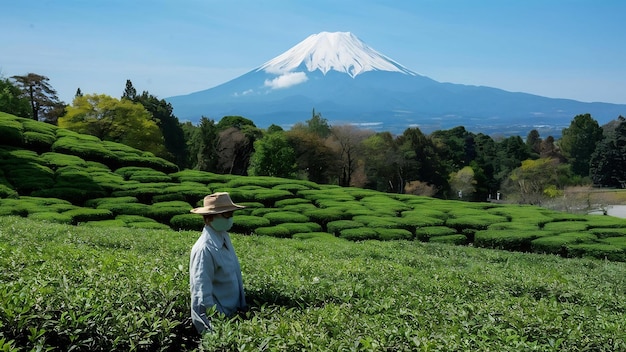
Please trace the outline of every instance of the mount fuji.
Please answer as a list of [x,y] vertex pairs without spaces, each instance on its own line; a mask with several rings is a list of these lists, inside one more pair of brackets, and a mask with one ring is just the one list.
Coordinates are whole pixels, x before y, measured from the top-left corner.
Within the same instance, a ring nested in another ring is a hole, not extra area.
[[323,32],[310,36],[290,49],[240,77],[209,89],[164,99],[173,105],[175,115],[181,120],[196,123],[202,115],[219,120],[222,116],[235,115],[246,117],[263,129],[274,123],[287,129],[295,123],[310,119],[313,108],[332,124],[352,124],[374,130],[400,134],[408,127],[417,127],[425,133],[460,126],[474,132],[524,136],[534,128],[542,134],[560,135],[561,129],[569,125],[575,115],[589,113],[601,124],[626,114],[626,105],[605,103],[587,103],[566,99],[555,99],[524,93],[510,92],[496,88],[439,82],[411,70],[370,47],[349,32]]

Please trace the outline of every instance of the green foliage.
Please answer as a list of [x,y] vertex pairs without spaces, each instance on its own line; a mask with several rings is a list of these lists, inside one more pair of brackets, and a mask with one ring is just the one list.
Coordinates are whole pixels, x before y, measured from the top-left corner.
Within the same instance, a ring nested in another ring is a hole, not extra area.
[[360,222],[352,220],[334,220],[336,221],[331,221],[327,223],[327,231],[330,233],[336,235],[334,236],[339,236],[340,232],[345,229],[358,228],[363,227],[364,224]]
[[15,217],[0,217],[0,346],[23,350],[190,350],[255,351],[271,348],[278,351],[299,350],[379,350],[410,351],[419,350],[454,351],[458,350],[495,351],[514,350],[613,351],[626,349],[623,315],[626,309],[625,263],[496,251],[468,247],[403,241],[360,241],[356,243],[333,238],[327,233],[296,234],[297,239],[275,238],[267,236],[231,236],[241,262],[250,311],[242,316],[228,318],[213,314],[213,331],[200,339],[189,322],[188,253],[201,228],[190,231],[135,230],[122,228],[78,227],[37,222]]
[[453,235],[437,236],[430,238],[430,242],[437,243],[441,243],[457,245],[464,245],[468,243],[468,239],[465,235],[461,234],[457,234]]
[[248,235],[253,233],[257,228],[262,227],[270,227],[270,220],[262,216],[240,215],[239,213],[234,216],[233,225],[232,231],[234,232]]
[[295,152],[288,143],[286,136],[283,132],[276,132],[274,133],[266,133],[261,139],[254,141],[254,153],[251,158],[248,172],[250,175],[265,176],[270,176],[288,178],[293,178],[297,170]]
[[75,208],[64,212],[61,214],[71,217],[73,224],[77,224],[90,221],[94,221],[110,219],[113,217],[113,213],[106,209]]
[[420,228],[415,231],[416,236],[420,241],[427,242],[433,237],[448,236],[457,234],[456,230],[448,227],[442,226],[429,226]]
[[581,257],[590,257],[598,259],[618,261],[626,262],[626,249],[611,244],[597,243],[581,243],[579,244],[575,244],[567,245],[567,253],[568,257],[580,258]]
[[365,227],[358,228],[352,228],[341,230],[338,237],[345,239],[353,241],[358,241],[375,239],[379,239],[379,235],[377,231],[371,228]]
[[387,228],[383,228],[379,227],[374,229],[377,234],[380,240],[409,240],[413,239],[413,235],[410,231],[403,229]]
[[548,236],[532,240],[531,244],[533,252],[540,253],[559,254],[557,255],[568,256],[568,245],[574,244],[591,243],[597,242],[597,237],[591,233],[579,232],[573,232],[569,233],[562,233],[552,236]]
[[171,218],[176,215],[183,214],[187,214],[193,208],[190,204],[184,201],[169,201],[163,202],[155,203],[147,207],[147,211],[144,215],[165,224],[170,223]]
[[534,245],[536,241],[540,241],[544,239],[551,238],[552,233],[539,230],[530,231],[526,230],[483,230],[475,233],[474,238],[474,246],[478,247],[509,250],[520,251],[530,251],[535,248]]
[[275,225],[277,224],[290,222],[293,223],[301,223],[309,221],[309,217],[305,215],[294,212],[288,211],[282,211],[276,210],[276,211],[268,213],[262,216],[270,221],[270,223]]
[[170,224],[174,230],[189,230],[200,231],[203,229],[204,225],[203,217],[199,215],[195,214],[181,214],[173,216],[170,220]]
[[277,225],[265,227],[261,227],[254,229],[254,233],[260,236],[265,236],[281,238],[287,238],[291,236],[291,231],[286,227],[281,225]]

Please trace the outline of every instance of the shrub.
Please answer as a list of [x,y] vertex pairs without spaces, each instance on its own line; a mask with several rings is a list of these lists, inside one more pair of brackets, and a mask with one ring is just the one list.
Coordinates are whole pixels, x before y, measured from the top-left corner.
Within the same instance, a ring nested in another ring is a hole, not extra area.
[[125,203],[121,202],[119,203],[113,202],[106,202],[98,205],[97,209],[104,209],[109,211],[115,215],[122,215],[120,214],[129,215],[134,215],[147,216],[150,206],[142,203]]
[[169,175],[173,180],[177,180],[182,183],[183,182],[195,182],[203,184],[207,184],[218,181],[221,182],[226,182],[226,175],[220,175],[198,170],[192,170],[188,169],[176,172]]
[[484,213],[482,214],[478,214],[466,215],[456,214],[461,217],[452,218],[448,218],[445,224],[449,227],[456,228],[457,230],[461,230],[467,228],[479,230],[487,229],[488,226],[494,223],[498,223],[506,221],[506,217]]
[[266,218],[261,216],[241,215],[235,214],[233,222],[233,227],[232,232],[239,233],[248,235],[253,233],[256,228],[270,226],[270,220]]
[[299,183],[285,183],[277,185],[276,185],[271,188],[279,190],[285,190],[291,192],[292,194],[298,192],[296,191],[311,189],[311,187],[312,186]]
[[329,222],[339,220],[350,218],[345,212],[346,209],[334,207],[330,208],[314,209],[309,210],[305,210],[303,214],[308,217],[312,221],[318,222],[323,226]]
[[388,214],[394,216],[404,211],[412,210],[412,207],[402,202],[392,198],[386,195],[371,195],[369,196],[363,197],[360,201],[367,207],[377,213],[382,214],[380,213]]
[[106,209],[79,208],[74,209],[70,210],[61,213],[72,218],[72,223],[75,224],[91,221],[105,220],[113,217],[113,213]]
[[425,242],[429,241],[431,237],[448,236],[452,235],[457,234],[456,230],[448,227],[442,226],[430,226],[426,227],[415,229],[416,238],[421,241]]
[[79,205],[83,204],[87,200],[94,197],[102,197],[106,195],[105,191],[101,189],[98,189],[97,184],[93,184],[94,189],[89,189],[84,183],[73,186],[70,185],[66,186],[55,186],[51,188],[32,191],[31,196],[50,198],[59,198],[67,200],[74,204]]
[[309,232],[305,233],[297,233],[292,235],[292,239],[306,240],[325,241],[323,242],[330,241],[338,239],[334,236],[326,232]]
[[132,222],[127,224],[127,226],[131,228],[144,229],[152,229],[171,230],[170,226],[157,222],[151,221],[147,221],[145,222]]
[[410,240],[413,238],[413,234],[409,231],[404,229],[382,228],[374,228],[375,232],[377,233],[380,240]]
[[189,213],[192,208],[187,202],[181,201],[170,201],[166,202],[155,203],[148,207],[147,210],[146,216],[154,219],[162,223],[169,223],[171,218],[176,215]]
[[439,226],[444,225],[445,221],[444,219],[427,216],[419,216],[412,213],[407,215],[403,214],[403,216],[395,220],[403,227],[418,228],[422,227]]
[[12,120],[2,118],[0,125],[0,136],[2,136],[2,144],[6,145],[15,146],[22,146],[23,142],[23,127],[21,123],[16,120],[18,119]]
[[307,211],[312,210],[318,209],[316,206],[310,203],[304,203],[306,204],[301,204],[287,205],[279,208],[284,211],[290,211],[299,213],[303,213]]
[[432,209],[424,206],[414,207],[414,210],[411,210],[402,212],[402,217],[409,217],[417,219],[425,217],[438,219],[445,220],[448,216],[446,213],[440,210]]
[[281,225],[278,225],[274,226],[256,228],[254,231],[257,235],[263,236],[267,236],[281,238],[286,238],[290,237],[291,233],[288,228],[284,227]]
[[289,230],[290,234],[291,235],[297,233],[315,232],[319,232],[323,229],[322,228],[319,224],[311,222],[308,222],[304,223],[281,223],[280,226],[285,228]]
[[572,232],[582,231],[586,231],[588,227],[586,222],[582,221],[558,221],[554,222],[546,223],[543,228],[544,230],[551,231],[559,233]]
[[180,214],[173,216],[170,220],[170,224],[173,229],[178,230],[203,231],[202,230],[205,225],[204,222],[203,217],[197,214]]
[[352,220],[336,220],[327,223],[327,231],[330,233],[336,235],[334,236],[339,236],[340,232],[343,230],[353,228],[359,228],[363,227],[363,223]]
[[53,223],[68,224],[68,225],[72,223],[72,217],[65,214],[58,213],[58,212],[47,211],[45,212],[39,212],[28,214],[28,218],[38,221],[51,222]]
[[572,244],[589,243],[596,241],[597,237],[589,233],[562,233],[557,235],[538,238],[531,241],[531,248],[533,252],[539,253],[558,254],[563,256],[567,256],[567,250],[566,245]]
[[362,215],[353,217],[353,220],[364,224],[370,227],[391,228],[395,228],[397,225],[397,223],[393,221],[394,217],[387,217],[372,215]]
[[87,168],[88,165],[86,161],[81,158],[77,156],[64,154],[53,152],[47,152],[40,155],[40,160],[44,162],[45,164],[54,168],[60,168],[66,166],[79,166],[82,168]]
[[305,215],[294,212],[288,211],[273,211],[275,212],[270,212],[262,216],[269,220],[271,224],[275,225],[276,224],[291,222],[291,223],[304,222],[309,222],[309,217]]
[[375,239],[378,239],[379,237],[378,233],[373,229],[365,227],[355,228],[345,229],[340,231],[339,237],[347,240],[356,241]]
[[591,257],[606,260],[626,262],[626,250],[622,248],[606,243],[582,243],[580,244],[572,244],[566,246],[567,252],[567,257]]
[[534,251],[532,243],[539,238],[552,235],[552,233],[541,230],[528,231],[520,230],[485,230],[483,231],[476,231],[474,238],[474,246],[478,247],[500,249],[514,251]]
[[85,222],[80,224],[80,225],[96,227],[110,228],[121,227],[125,227],[126,223],[120,220],[112,219],[107,219],[109,220],[89,221]]
[[31,149],[38,151],[45,151],[50,150],[51,146],[56,140],[56,136],[52,134],[48,134],[32,131],[25,131],[23,134],[23,141],[25,146]]
[[32,162],[27,162],[21,165],[16,165],[10,170],[6,174],[7,179],[21,195],[28,195],[33,191],[51,188],[54,184],[54,172],[49,168],[40,164]]
[[592,228],[587,231],[599,238],[618,237],[626,237],[626,229],[624,228]]
[[136,197],[127,196],[125,197],[110,197],[94,198],[89,200],[85,202],[85,206],[90,207],[97,207],[104,204],[120,204],[135,203],[138,201]]
[[511,222],[494,223],[488,226],[488,230],[513,230],[532,231],[539,230],[539,228],[536,224],[527,222],[515,221]]
[[443,243],[457,245],[464,245],[468,243],[468,239],[465,235],[461,234],[458,234],[454,235],[438,236],[430,238],[430,242],[437,243]]
[[290,198],[281,200],[275,202],[274,206],[277,207],[283,207],[293,205],[309,204],[312,205],[312,203],[308,200],[300,198]]

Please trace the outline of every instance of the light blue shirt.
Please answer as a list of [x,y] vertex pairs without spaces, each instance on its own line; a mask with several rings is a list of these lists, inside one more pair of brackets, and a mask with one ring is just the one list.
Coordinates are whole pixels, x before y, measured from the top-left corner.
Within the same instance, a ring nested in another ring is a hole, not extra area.
[[217,231],[209,226],[205,226],[201,235],[192,248],[190,258],[191,317],[195,328],[201,333],[211,329],[211,325],[206,313],[207,308],[215,306],[217,311],[229,316],[235,314],[239,308],[244,308],[246,304],[240,265],[227,231]]

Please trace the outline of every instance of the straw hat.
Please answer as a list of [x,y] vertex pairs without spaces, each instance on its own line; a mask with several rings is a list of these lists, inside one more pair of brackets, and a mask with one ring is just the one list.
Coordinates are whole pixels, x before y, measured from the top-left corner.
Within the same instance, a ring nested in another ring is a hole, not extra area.
[[227,192],[219,192],[205,196],[203,202],[203,207],[194,208],[189,212],[196,214],[205,215],[218,214],[245,208],[246,207],[234,203]]

